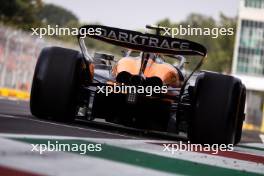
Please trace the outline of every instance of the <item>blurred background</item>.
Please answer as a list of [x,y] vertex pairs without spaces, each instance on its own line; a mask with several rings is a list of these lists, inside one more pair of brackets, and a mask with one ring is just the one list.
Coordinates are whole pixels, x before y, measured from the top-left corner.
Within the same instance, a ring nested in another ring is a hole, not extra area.
[[[40,51],[44,47],[53,45],[74,48],[78,49],[77,41],[75,36],[48,36],[41,38],[31,35],[32,31],[31,28],[36,28],[47,27],[47,25],[63,27],[78,27],[84,24],[100,24],[134,30],[144,30],[145,24],[158,24],[169,27],[176,27],[180,25],[187,26],[205,28],[213,28],[217,27],[234,28],[235,34],[232,36],[219,36],[217,39],[210,36],[179,36],[179,38],[185,38],[204,44],[208,50],[208,56],[202,68],[203,69],[234,75],[242,79],[247,88],[246,121],[244,125],[244,130],[253,131],[259,133],[264,133],[264,0],[217,0],[193,0],[183,1],[165,0],[153,2],[149,0],[136,0],[132,1],[124,0],[117,0],[107,1],[99,0],[95,1],[85,0],[66,1],[60,0],[0,0],[0,96],[13,96],[7,91],[20,91],[29,94],[35,64]],[[100,47],[98,43],[94,42],[88,46],[92,48]],[[115,49],[110,48],[103,48],[110,51]]]

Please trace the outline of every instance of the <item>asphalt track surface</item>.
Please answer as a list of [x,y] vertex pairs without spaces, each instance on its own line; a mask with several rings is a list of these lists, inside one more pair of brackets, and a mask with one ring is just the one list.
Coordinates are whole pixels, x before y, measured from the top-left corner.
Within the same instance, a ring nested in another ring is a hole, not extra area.
[[[0,99],[0,133],[10,133],[25,134],[48,135],[56,135],[63,136],[82,137],[101,138],[126,139],[174,139],[176,136],[169,137],[163,134],[150,132],[145,131],[126,127],[119,125],[107,123],[101,120],[98,120],[90,122],[84,119],[77,118],[73,123],[63,123],[40,119],[36,118],[30,113],[29,104],[27,101],[15,100]],[[185,140],[185,138],[177,135],[176,139],[181,140]]]
[[[241,144],[236,147],[234,151],[228,152],[220,152],[216,155],[202,151],[194,152],[176,152],[172,154],[169,152],[165,153],[162,145],[168,141],[177,143],[181,140],[186,141],[184,137],[179,136],[167,137],[166,135],[148,132],[124,127],[103,122],[88,122],[82,119],[78,119],[74,122],[69,124],[38,119],[30,114],[28,102],[24,101],[14,100],[0,99],[0,175],[9,176],[19,175],[26,176],[51,175],[209,175],[240,175],[264,175],[264,146],[258,133],[245,131],[243,133]],[[95,152],[82,155],[70,152],[61,152],[49,153],[42,155],[30,152],[32,144],[40,144],[55,140],[69,144],[76,143],[98,143],[102,144],[103,150],[100,154]]]
[[[0,133],[11,133],[26,134],[49,135],[57,135],[64,136],[83,137],[104,138],[137,139],[169,139],[184,140],[184,138],[178,137],[168,137],[164,135],[160,134],[147,133],[139,130],[124,127],[117,125],[101,122],[89,122],[81,119],[77,120],[73,123],[69,124],[62,123],[45,120],[41,120],[31,115],[29,108],[29,103],[26,101],[14,100],[0,99]],[[260,143],[262,142],[257,132],[244,131],[243,133],[241,142],[247,142]]]
[[29,103],[25,101],[19,101],[0,99],[0,133],[11,133],[26,134],[49,135],[53,135],[83,137],[90,137],[101,138],[99,137],[108,138],[131,138],[131,137],[116,133],[112,133],[98,129],[93,128],[88,124],[84,121],[76,121],[75,123],[69,124],[60,123],[46,120],[42,120],[38,119],[31,115],[29,108]]

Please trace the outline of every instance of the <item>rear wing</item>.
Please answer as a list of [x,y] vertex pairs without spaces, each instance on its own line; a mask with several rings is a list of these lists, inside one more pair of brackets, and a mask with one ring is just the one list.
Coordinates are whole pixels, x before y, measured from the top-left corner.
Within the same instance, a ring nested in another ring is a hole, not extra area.
[[[78,38],[90,37],[94,39],[99,40],[115,45],[135,50],[143,51],[148,52],[165,54],[180,55],[199,55],[205,57],[207,54],[207,50],[203,45],[187,40],[157,35],[128,30],[110,27],[99,25],[86,25],[79,28],[79,33]],[[92,31],[97,31],[96,33],[92,33]]]

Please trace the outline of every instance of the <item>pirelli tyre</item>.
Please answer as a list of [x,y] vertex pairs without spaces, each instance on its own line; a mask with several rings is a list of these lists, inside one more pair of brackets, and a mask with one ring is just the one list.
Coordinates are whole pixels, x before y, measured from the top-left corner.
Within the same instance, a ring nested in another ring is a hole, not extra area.
[[241,139],[242,133],[243,121],[244,123],[245,117],[245,111],[246,95],[246,89],[244,85],[243,86],[241,92],[241,98],[239,104],[239,108],[238,113],[239,111],[238,122],[236,131],[235,140],[235,144],[239,143]]
[[77,109],[78,89],[80,85],[81,56],[79,52],[74,50],[64,48],[56,47],[47,47],[42,50],[37,61],[34,74],[32,85],[30,101],[30,107],[31,113],[35,116],[39,118],[51,119],[53,120],[66,122],[74,120]]
[[209,144],[233,144],[238,142],[239,134],[241,137],[241,131],[242,127],[243,119],[242,115],[244,112],[245,97],[243,97],[243,91],[245,91],[245,87],[240,80],[231,76],[210,72],[204,72],[199,74],[196,80],[194,91],[193,106],[193,114],[190,119],[190,127],[188,133],[189,138],[192,143]]

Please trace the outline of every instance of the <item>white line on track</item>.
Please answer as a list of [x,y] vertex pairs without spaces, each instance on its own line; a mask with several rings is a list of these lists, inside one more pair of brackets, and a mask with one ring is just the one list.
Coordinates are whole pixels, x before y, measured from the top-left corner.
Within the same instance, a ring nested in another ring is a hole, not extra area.
[[0,114],[1,117],[11,118],[18,119],[28,120],[31,121],[43,123],[53,125],[64,127],[75,129],[88,131],[102,133],[110,135],[113,135],[123,137],[128,137],[134,139],[138,139],[137,137],[129,136],[116,133],[113,133],[99,130],[84,128],[72,125],[61,124],[59,123],[45,121],[34,119],[22,117],[18,117],[11,115],[4,114]]
[[82,137],[69,136],[53,135],[42,135],[28,134],[24,134],[6,133],[0,133],[0,137],[7,138],[24,138],[43,139],[56,139],[60,140],[67,139],[81,140],[97,142],[108,143],[114,141],[116,141],[122,143],[134,144],[138,144],[138,142],[142,144],[143,143],[167,143],[172,142],[174,141],[163,140],[159,140],[141,139],[118,139],[100,138]]
[[18,119],[20,118],[12,115],[3,114],[0,114],[1,117],[8,118]]

